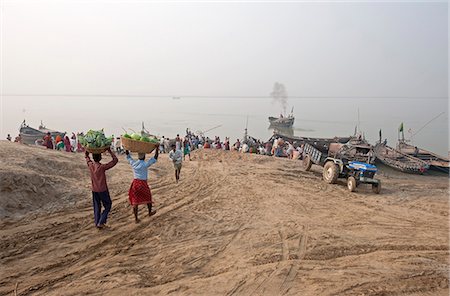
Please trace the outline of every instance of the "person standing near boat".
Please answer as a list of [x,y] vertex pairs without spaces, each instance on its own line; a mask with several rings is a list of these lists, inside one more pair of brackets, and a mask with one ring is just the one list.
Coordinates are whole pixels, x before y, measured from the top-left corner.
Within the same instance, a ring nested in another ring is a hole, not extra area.
[[68,136],[67,137],[67,133],[64,137],[64,141],[65,149],[66,152],[70,152],[72,151],[71,146],[70,140]]
[[43,141],[44,139],[44,147],[45,145],[47,149],[52,149],[54,148],[53,143],[52,136],[51,138],[51,134],[50,132],[46,132],[48,133],[44,136]]
[[[112,203],[109,192],[106,180],[106,176],[105,172],[113,167],[118,163],[118,159],[109,147],[107,151],[108,151],[112,158],[112,160],[106,164],[100,163],[102,156],[101,154],[92,154],[94,162],[90,159],[88,150],[85,153],[85,157],[88,167],[90,171],[92,187],[93,204],[94,214],[94,222],[96,227],[100,229],[104,227],[107,221],[108,215],[111,209]],[[105,211],[101,212],[101,208],[102,204]]]
[[58,134],[55,139],[55,143],[58,144],[61,140],[62,142],[62,138],[61,135]]
[[157,212],[154,209],[152,212],[152,196],[150,188],[147,181],[148,177],[148,170],[150,166],[157,162],[159,154],[159,150],[160,149],[156,148],[154,157],[149,159],[148,161],[145,161],[145,153],[138,153],[138,160],[134,160],[128,150],[125,151],[128,161],[133,169],[134,179],[130,187],[129,192],[129,201],[133,209],[133,213],[135,218],[135,222],[139,223],[140,221],[138,217],[138,205],[142,205],[146,204],[148,208],[148,215],[151,216]]

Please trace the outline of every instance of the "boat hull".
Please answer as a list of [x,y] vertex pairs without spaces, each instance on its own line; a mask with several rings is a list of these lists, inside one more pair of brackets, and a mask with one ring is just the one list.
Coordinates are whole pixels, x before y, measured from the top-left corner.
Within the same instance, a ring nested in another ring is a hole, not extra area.
[[434,153],[418,147],[418,151],[415,151],[415,147],[406,143],[402,141],[399,141],[397,148],[401,152],[413,157],[420,159],[426,162],[432,170],[437,171],[443,172],[448,174],[450,165],[449,159],[441,156]]
[[377,160],[385,165],[390,167],[394,169],[405,173],[418,174],[422,174],[426,172],[429,168],[428,164],[422,160],[413,157],[403,153],[393,148],[383,144],[378,143],[374,148],[374,152]]
[[271,126],[273,127],[292,128],[294,123],[295,119],[294,117],[281,118],[269,117],[269,121]]
[[50,132],[52,137],[56,138],[56,136],[61,135],[59,136],[64,137],[65,133],[61,133],[61,132],[43,129],[40,130],[32,128],[28,126],[24,126],[20,128],[20,132],[19,133],[22,139],[22,143],[31,145],[35,144],[36,140],[43,140],[43,139],[46,134],[47,133],[43,131],[48,131]]

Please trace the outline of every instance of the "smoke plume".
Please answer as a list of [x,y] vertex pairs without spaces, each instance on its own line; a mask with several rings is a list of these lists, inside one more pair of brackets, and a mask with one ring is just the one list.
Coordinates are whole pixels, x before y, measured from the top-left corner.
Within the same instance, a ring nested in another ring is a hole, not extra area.
[[283,114],[286,114],[288,95],[285,86],[281,83],[276,82],[274,85],[273,90],[270,95],[273,99],[272,103],[279,103],[281,106],[283,110]]

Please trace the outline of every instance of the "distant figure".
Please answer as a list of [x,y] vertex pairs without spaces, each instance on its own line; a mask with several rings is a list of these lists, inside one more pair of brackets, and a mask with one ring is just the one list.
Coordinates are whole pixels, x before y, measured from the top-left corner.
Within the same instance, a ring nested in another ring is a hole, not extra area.
[[183,155],[181,151],[176,149],[176,145],[172,145],[172,149],[169,153],[169,157],[172,161],[175,169],[175,173],[176,183],[178,183],[180,178],[180,171],[181,173]]
[[288,148],[286,152],[288,159],[292,159],[293,157],[293,155],[294,147],[291,141],[289,141],[288,144]]
[[77,151],[76,150],[77,144],[76,146],[77,139],[75,133],[72,133],[71,140],[70,138],[71,150],[73,152]]
[[155,215],[156,211],[152,211],[152,196],[150,188],[147,181],[148,177],[148,170],[150,166],[157,162],[159,154],[159,149],[155,149],[155,155],[147,161],[145,161],[145,153],[138,153],[138,160],[134,160],[128,150],[125,151],[127,159],[131,166],[133,170],[134,178],[130,187],[129,192],[129,202],[133,208],[133,212],[135,219],[135,223],[139,223],[140,221],[138,217],[138,205],[147,205],[148,211],[149,216]]
[[59,141],[56,145],[56,150],[61,151],[65,150],[65,145],[63,141]]
[[184,160],[187,154],[190,162],[191,159],[190,158],[190,151],[191,151],[190,147],[190,143],[188,138],[186,137],[184,140],[183,145],[184,149],[183,150],[183,158]]
[[167,153],[169,152],[170,148],[170,142],[169,138],[165,138],[164,141],[164,152]]
[[58,134],[55,139],[55,143],[58,144],[61,140],[62,142],[62,138],[61,135]]
[[50,132],[46,132],[48,133],[44,136],[43,141],[44,139],[44,147],[45,145],[47,149],[52,149],[54,148],[53,143],[52,136],[51,138],[51,134]]
[[[92,187],[93,204],[94,212],[94,220],[95,226],[99,229],[103,228],[106,224],[108,215],[111,209],[112,203],[109,192],[106,180],[106,176],[105,172],[113,167],[117,164],[118,160],[115,154],[114,154],[109,147],[107,151],[108,151],[112,158],[112,160],[106,164],[101,164],[100,162],[102,158],[102,154],[93,154],[93,161],[90,159],[88,150],[85,152],[85,156],[88,167],[90,171]],[[101,208],[102,204],[105,210],[101,213]]]
[[414,154],[413,152],[414,157],[417,157],[419,153],[419,150],[417,146],[415,146],[414,149]]
[[11,135],[9,133],[6,138],[8,141],[11,141],[12,139]]
[[178,133],[175,139],[176,150],[181,150],[182,145],[182,141],[179,135]]
[[165,139],[163,135],[160,140],[160,144],[159,147],[160,153],[164,153],[164,145]]
[[245,153],[249,152],[249,148],[248,144],[244,143],[242,146],[241,152],[244,153]]
[[64,137],[64,138],[63,142],[64,140],[65,150],[66,152],[70,152],[72,151],[71,149],[71,145],[69,137],[68,138],[67,133]]
[[269,140],[265,145],[265,154],[271,156],[272,154],[272,144]]
[[114,144],[116,152],[116,153],[120,154],[124,151],[122,149],[121,138],[119,137],[117,137],[115,141],[115,146]]
[[235,150],[239,151],[241,147],[241,143],[239,139],[237,139],[237,140],[233,146]]
[[20,134],[16,137],[15,138],[14,142],[22,144],[22,138]]
[[[84,152],[85,150],[84,148],[78,140],[77,142],[77,150],[75,151],[80,152]],[[79,133],[76,135],[83,135],[83,133]]]
[[224,146],[224,150],[229,151],[230,149],[230,144],[229,139],[227,136],[225,139]]
[[299,159],[301,160],[303,159],[304,145],[305,144],[301,144],[301,145],[297,147],[297,151],[299,152]]

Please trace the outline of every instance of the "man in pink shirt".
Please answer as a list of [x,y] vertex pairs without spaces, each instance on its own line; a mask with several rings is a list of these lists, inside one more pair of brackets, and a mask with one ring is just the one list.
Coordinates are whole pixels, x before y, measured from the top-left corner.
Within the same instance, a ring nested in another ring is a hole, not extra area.
[[[93,205],[94,211],[94,220],[96,227],[100,229],[104,227],[106,223],[108,214],[111,209],[112,203],[107,186],[106,179],[105,171],[113,167],[117,164],[118,160],[115,154],[109,148],[108,151],[112,158],[112,160],[106,164],[101,164],[100,162],[102,158],[101,154],[93,154],[93,162],[89,156],[89,152],[86,151],[85,156],[90,171],[92,186]],[[101,212],[101,206],[103,203],[104,210],[105,211]]]

